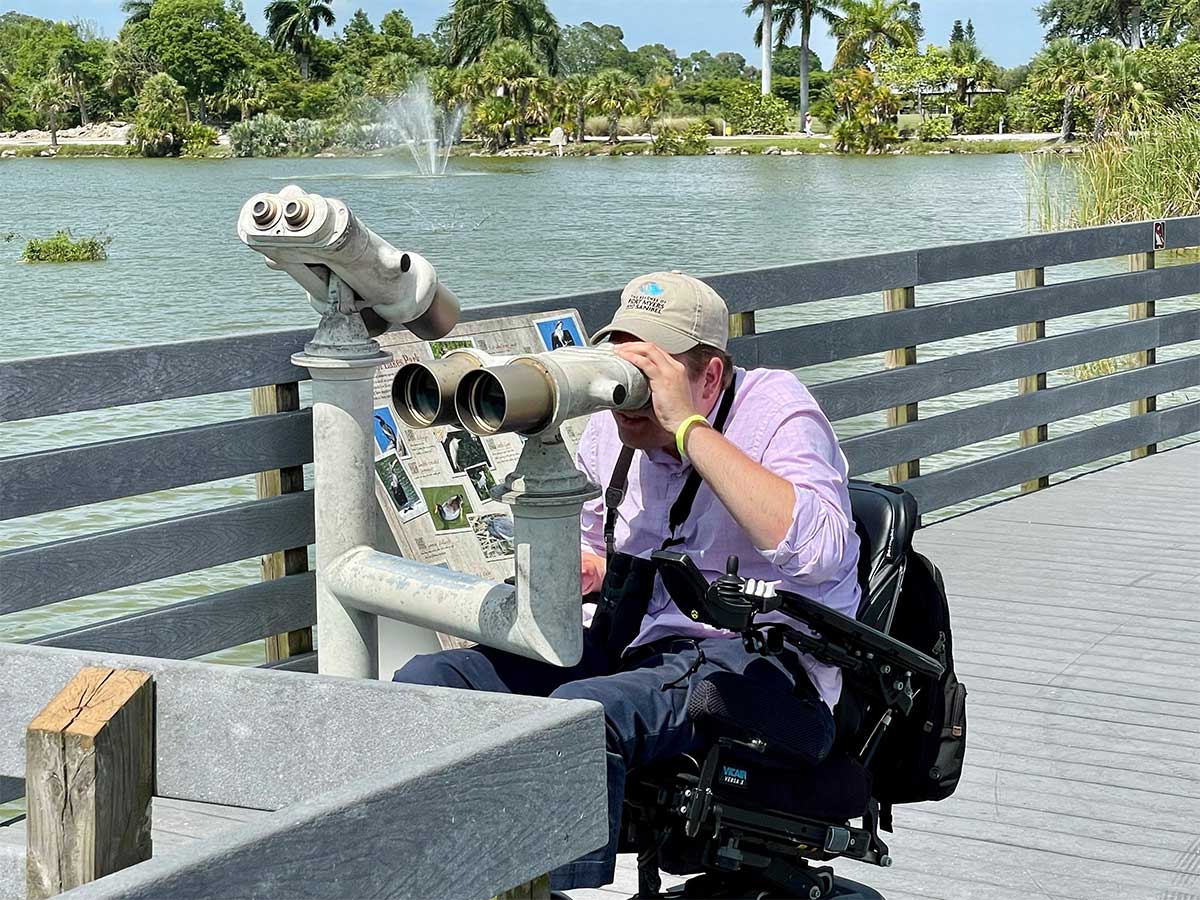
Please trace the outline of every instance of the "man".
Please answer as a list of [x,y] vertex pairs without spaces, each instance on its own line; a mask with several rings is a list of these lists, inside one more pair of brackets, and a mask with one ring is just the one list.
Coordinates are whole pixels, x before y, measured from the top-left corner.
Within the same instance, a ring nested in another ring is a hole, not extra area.
[[624,785],[629,770],[700,747],[702,742],[686,712],[692,687],[713,671],[733,671],[768,687],[782,687],[804,699],[812,731],[827,753],[833,739],[832,711],[841,690],[840,670],[791,651],[772,658],[749,654],[735,635],[689,620],[670,600],[649,556],[666,543],[689,554],[710,581],[722,574],[728,556],[738,555],[742,577],[773,581],[853,616],[860,596],[856,578],[858,546],[850,509],[846,463],[831,427],[808,391],[789,372],[734,369],[727,354],[728,310],[723,300],[705,283],[673,271],[635,278],[623,291],[620,309],[595,340],[613,342],[616,352],[644,372],[651,386],[651,404],[640,411],[593,415],[578,448],[577,465],[590,479],[608,488],[609,511],[602,497],[585,505],[581,519],[584,594],[600,591],[599,611],[585,605],[585,658],[575,667],[560,668],[486,648],[448,651],[414,658],[394,676],[398,681],[599,701],[606,712],[610,838],[607,846],[553,872],[554,888],[597,887],[612,882]]

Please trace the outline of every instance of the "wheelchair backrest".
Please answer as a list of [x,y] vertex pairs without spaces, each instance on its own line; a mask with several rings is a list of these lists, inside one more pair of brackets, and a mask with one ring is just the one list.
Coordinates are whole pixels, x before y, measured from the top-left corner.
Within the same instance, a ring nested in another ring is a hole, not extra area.
[[858,577],[862,595],[857,613],[858,620],[885,633],[889,632],[904,575],[907,559],[918,517],[916,500],[900,487],[850,480],[849,487],[852,511],[860,543]]

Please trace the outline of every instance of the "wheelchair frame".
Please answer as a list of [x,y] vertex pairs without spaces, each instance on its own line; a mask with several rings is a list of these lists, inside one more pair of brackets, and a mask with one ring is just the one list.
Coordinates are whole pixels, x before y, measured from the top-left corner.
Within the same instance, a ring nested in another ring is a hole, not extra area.
[[[717,778],[722,758],[730,754],[766,754],[770,749],[763,738],[744,740],[723,734],[709,747],[702,764],[690,755],[632,774],[626,795],[623,843],[638,850],[639,897],[790,897],[883,900],[873,889],[835,876],[831,867],[810,864],[844,857],[884,867],[893,863],[887,846],[880,837],[880,804],[871,795],[861,817],[863,826],[742,805],[717,796]],[[734,623],[749,651],[771,656],[789,646],[843,669],[843,702],[859,707],[859,725],[845,733],[839,720],[837,747],[867,768],[894,716],[909,714],[915,697],[913,675],[940,676],[941,664],[859,619],[890,628],[903,579],[917,511],[912,497],[895,486],[851,482],[851,496],[887,510],[885,528],[873,530],[855,514],[864,559],[858,574],[863,593],[858,619],[847,617],[807,598],[780,591],[778,609],[809,627],[810,632],[775,623],[755,624],[755,615],[765,611],[762,600],[733,594],[721,599],[719,583],[715,581],[704,598],[674,598],[679,605],[721,618],[726,628]],[[661,891],[660,863],[679,874],[702,872],[665,896]],[[676,591],[699,589],[693,573],[690,580],[673,579]],[[863,741],[856,751],[845,745],[851,740]]]

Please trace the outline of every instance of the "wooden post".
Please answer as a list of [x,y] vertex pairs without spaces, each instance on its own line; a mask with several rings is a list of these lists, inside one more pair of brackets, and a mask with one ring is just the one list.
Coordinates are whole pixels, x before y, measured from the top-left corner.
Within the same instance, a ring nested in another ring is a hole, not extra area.
[[[1131,272],[1154,270],[1155,266],[1155,252],[1131,254],[1129,260],[1129,268]],[[1129,320],[1135,320],[1150,318],[1155,316],[1155,301],[1150,301],[1133,304],[1129,307]],[[1130,416],[1137,416],[1156,411],[1157,405],[1156,395],[1140,399],[1130,402]],[[1154,364],[1156,360],[1156,348],[1152,347],[1135,353],[1133,367],[1142,367]],[[1130,455],[1133,461],[1155,453],[1157,449],[1157,444],[1150,444],[1132,449]]]
[[755,334],[755,311],[749,311],[747,312],[730,314],[729,319],[729,334],[730,338],[740,337]]
[[151,677],[142,671],[84,667],[27,727],[27,895],[30,900],[42,900],[151,858],[151,799],[154,789],[154,701]]
[[[294,382],[254,388],[251,395],[252,411],[255,415],[268,415],[299,409],[299,384]],[[305,490],[303,466],[294,466],[255,474],[257,498],[262,499]],[[308,571],[308,547],[297,547],[266,555],[261,558],[261,576],[264,581]],[[309,652],[313,649],[312,629],[309,627],[279,635],[268,636],[266,640],[266,660],[270,662]]]
[[[915,287],[904,287],[884,291],[885,311],[893,311],[915,308]],[[918,417],[918,404],[914,402],[887,409],[887,425],[892,427],[916,421]],[[885,364],[888,369],[917,364],[917,351],[915,345],[886,351]],[[920,476],[920,459],[915,459],[889,466],[890,482],[897,483]]]
[[[1016,289],[1022,289],[1044,286],[1044,268],[1038,268],[1016,271]],[[1048,440],[1048,424],[1041,424],[1021,431],[1019,437],[1020,447],[1032,446]],[[1021,342],[1045,338],[1045,320],[1016,326],[1016,339]],[[1018,390],[1021,395],[1046,389],[1046,372],[1041,372],[1018,378]],[[1045,475],[1023,483],[1020,488],[1023,493],[1039,490],[1049,486],[1049,476]]]

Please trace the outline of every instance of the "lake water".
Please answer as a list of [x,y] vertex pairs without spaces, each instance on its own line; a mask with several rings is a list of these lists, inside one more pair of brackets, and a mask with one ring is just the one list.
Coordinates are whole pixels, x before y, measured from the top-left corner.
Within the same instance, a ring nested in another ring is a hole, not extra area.
[[[7,160],[0,162],[0,235],[44,236],[63,226],[82,236],[104,231],[113,238],[107,263],[33,266],[17,262],[23,240],[0,243],[0,264],[6,286],[0,359],[141,344],[316,324],[300,289],[240,244],[234,230],[238,209],[251,194],[295,181],[309,190],[344,199],[361,218],[396,245],[424,253],[467,306],[617,286],[643,271],[673,267],[700,274],[1027,233],[1027,165],[1021,156],[955,156],[846,159],[828,156],[453,160],[450,178],[421,179],[406,158],[203,161],[85,160]],[[0,425],[3,455],[85,443],[247,415],[247,392]],[[253,479],[243,478],[0,523],[0,549],[34,544],[253,498]],[[251,560],[0,618],[0,640],[18,640],[245,583],[257,577],[257,561]],[[880,310],[878,295],[810,304],[759,316],[759,330]],[[933,303],[1013,286],[1011,274],[918,289],[918,303]],[[923,417],[1014,393],[1007,383],[921,404]],[[1010,342],[1011,330],[922,347],[922,359]],[[799,373],[811,383],[879,368],[882,358],[873,356]],[[927,471],[1016,445],[1008,436],[924,462]],[[1048,282],[1120,270],[1118,260],[1052,269]],[[1124,309],[1049,323],[1050,334],[1123,319]],[[1052,427],[1057,435],[1124,415],[1118,408]],[[880,413],[837,424],[843,436],[879,427]],[[230,662],[260,662],[261,643],[216,656]],[[1159,303],[1160,314],[1197,304],[1191,298]],[[1163,360],[1183,353],[1178,347],[1159,353]],[[1052,384],[1073,377],[1059,372]]]

